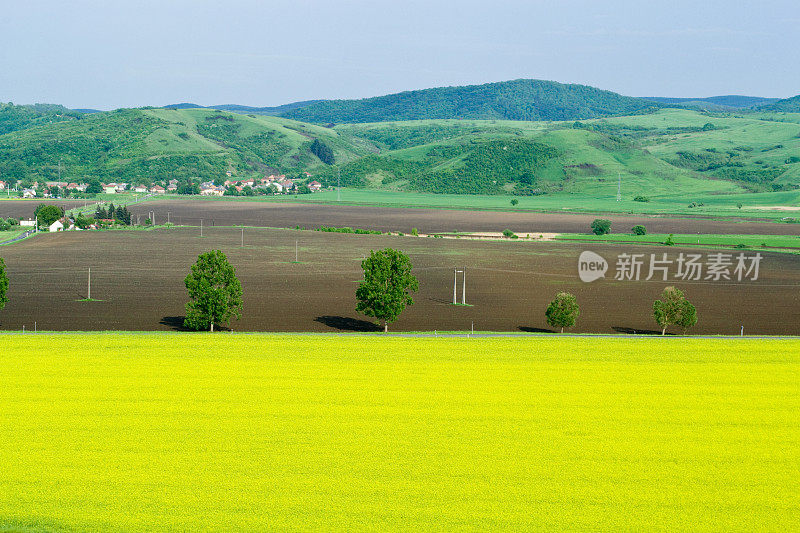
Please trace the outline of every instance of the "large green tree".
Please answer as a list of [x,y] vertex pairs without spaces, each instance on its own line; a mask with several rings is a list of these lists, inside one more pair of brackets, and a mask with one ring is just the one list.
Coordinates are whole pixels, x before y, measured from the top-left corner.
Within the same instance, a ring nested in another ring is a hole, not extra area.
[[662,329],[662,335],[666,334],[666,329],[671,325],[677,325],[683,328],[684,332],[690,327],[696,324],[697,320],[696,308],[686,299],[684,293],[680,290],[671,286],[664,289],[661,295],[661,299],[654,302],[653,307],[654,316],[655,320]]
[[388,331],[388,323],[395,321],[406,307],[413,304],[411,292],[418,290],[419,283],[416,277],[411,273],[412,265],[408,256],[399,251],[392,249],[376,251],[371,251],[370,256],[361,263],[364,273],[364,279],[356,290],[357,305],[356,310],[368,316],[374,317],[383,322],[384,332]]
[[5,307],[5,305],[8,301],[7,293],[9,285],[9,280],[6,273],[4,260],[0,257],[0,311]]
[[576,297],[570,293],[562,292],[557,294],[556,298],[549,304],[545,312],[547,323],[553,327],[559,327],[563,334],[564,328],[574,326],[579,315],[579,307]]
[[189,294],[190,300],[186,305],[186,316],[184,322],[185,327],[195,330],[214,330],[214,324],[228,324],[231,318],[241,319],[243,290],[234,269],[223,252],[219,250],[213,250],[199,255],[197,262],[192,266],[189,274],[185,279],[185,284]]
[[34,216],[38,221],[40,226],[49,226],[54,222],[64,216],[63,210],[59,207],[54,205],[39,204],[34,212]]

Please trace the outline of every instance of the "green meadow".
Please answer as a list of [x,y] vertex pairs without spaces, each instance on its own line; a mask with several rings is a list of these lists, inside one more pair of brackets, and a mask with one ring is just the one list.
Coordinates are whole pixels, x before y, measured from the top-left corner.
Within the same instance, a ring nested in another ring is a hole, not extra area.
[[437,338],[204,334],[0,334],[0,531],[309,530],[736,530],[791,531],[800,527],[800,341],[793,339]]
[[[672,234],[671,238],[675,245],[691,245],[707,247],[725,247],[782,249],[796,251],[800,246],[800,236],[784,235],[739,235],[701,234]],[[557,235],[556,240],[565,240],[595,242],[613,242],[643,244],[664,244],[671,235],[663,234],[650,234],[641,236],[616,233],[603,235],[581,234],[569,234],[565,233]]]

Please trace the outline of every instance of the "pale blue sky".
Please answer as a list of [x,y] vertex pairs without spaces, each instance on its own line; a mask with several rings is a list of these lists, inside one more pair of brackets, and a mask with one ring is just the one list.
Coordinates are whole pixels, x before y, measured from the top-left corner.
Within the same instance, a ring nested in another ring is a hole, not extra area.
[[209,105],[232,103],[266,107],[304,99],[366,97],[413,89],[525,78],[536,78],[586,84],[635,96],[707,96],[732,93],[785,98],[800,93],[800,4],[795,0],[731,1],[598,1],[572,0],[400,1],[232,0],[226,1],[0,0],[0,101],[61,103],[72,108],[92,107],[102,109],[187,102]]

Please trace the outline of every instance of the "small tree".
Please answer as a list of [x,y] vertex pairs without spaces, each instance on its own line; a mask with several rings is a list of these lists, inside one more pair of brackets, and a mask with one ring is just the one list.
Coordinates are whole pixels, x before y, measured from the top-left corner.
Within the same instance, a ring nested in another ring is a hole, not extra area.
[[591,224],[592,232],[596,235],[602,235],[610,233],[611,221],[604,219],[595,219]]
[[4,308],[6,303],[8,302],[7,293],[9,285],[9,280],[6,273],[5,268],[5,264],[2,258],[0,258],[0,311]]
[[647,231],[644,225],[636,225],[632,227],[632,233],[635,235],[642,236],[647,234]]
[[662,329],[662,335],[665,335],[666,329],[671,325],[677,325],[683,328],[684,332],[690,327],[697,323],[697,319],[696,308],[686,299],[682,291],[672,286],[664,289],[661,295],[661,299],[654,302],[653,306],[654,318],[657,323]]
[[393,249],[387,249],[379,251],[371,251],[370,256],[361,263],[364,273],[364,279],[356,290],[357,305],[356,310],[368,316],[374,317],[383,321],[384,332],[388,332],[388,323],[396,320],[407,305],[413,305],[413,300],[410,293],[417,290],[419,285],[417,279],[411,272],[412,266],[409,258],[401,252]]
[[564,292],[559,292],[556,297],[548,306],[545,313],[547,322],[551,327],[560,327],[562,334],[565,328],[574,326],[578,317],[580,312],[576,297],[570,293]]
[[518,199],[515,198],[510,201],[511,205],[514,206],[518,205],[519,202]]
[[219,250],[213,250],[199,255],[196,264],[192,265],[190,273],[185,279],[185,284],[189,294],[190,300],[186,305],[186,316],[184,322],[185,327],[196,330],[204,330],[208,329],[213,332],[215,323],[227,325],[232,317],[241,318],[242,302],[242,289],[234,268],[228,261],[224,253]]

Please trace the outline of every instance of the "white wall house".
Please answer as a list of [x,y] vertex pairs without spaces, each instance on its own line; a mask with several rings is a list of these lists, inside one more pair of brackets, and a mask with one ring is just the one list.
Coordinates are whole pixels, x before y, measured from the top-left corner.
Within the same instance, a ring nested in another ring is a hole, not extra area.
[[62,222],[59,220],[54,221],[49,227],[49,231],[52,232],[64,231],[64,226]]

